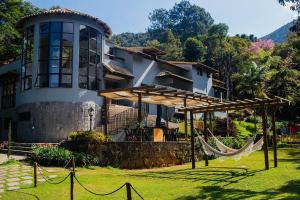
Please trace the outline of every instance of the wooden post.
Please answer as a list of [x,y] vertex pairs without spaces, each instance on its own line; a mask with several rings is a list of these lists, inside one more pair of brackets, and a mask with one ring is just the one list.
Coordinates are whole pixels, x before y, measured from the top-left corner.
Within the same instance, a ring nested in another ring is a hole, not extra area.
[[[207,113],[205,112],[203,117],[204,119],[204,138],[206,142],[208,142],[207,127]],[[204,158],[205,156],[205,166],[208,166],[208,157],[205,153]]]
[[131,189],[131,184],[130,183],[126,183],[127,199],[128,200],[132,200]]
[[70,175],[70,199],[73,200],[74,188],[74,174],[71,170]]
[[169,122],[168,119],[169,121],[168,116],[168,107],[165,107],[166,123],[167,130],[169,127]]
[[104,98],[103,102],[104,110],[103,109],[104,115],[103,119],[104,121],[104,132],[107,137],[108,133],[108,102],[107,97],[102,97]]
[[277,140],[276,125],[275,112],[276,112],[274,107],[272,114],[272,123],[273,139],[273,149],[274,153],[273,151],[274,159],[274,167],[276,168],[278,166],[277,155]]
[[140,124],[142,121],[142,94],[140,93],[138,93],[138,123]]
[[192,165],[192,169],[195,169],[195,154],[194,139],[194,126],[193,117],[193,113],[194,112],[190,111],[190,120],[191,136],[191,157]]
[[[185,139],[187,142],[187,137],[188,127],[187,120],[188,122],[187,117],[187,111],[185,108],[184,113],[184,127],[185,135]],[[186,98],[184,98],[184,106],[186,109],[187,104],[186,106],[187,101],[186,103]]]
[[264,149],[264,153],[265,169],[268,170],[269,168],[269,163],[268,152],[268,148],[267,131],[267,117],[266,108],[264,105],[263,109],[262,118],[263,131],[263,135],[264,145],[263,144]]
[[7,158],[10,159],[11,153],[11,147],[12,133],[12,122],[11,119],[9,123],[8,136],[8,141],[7,154]]
[[75,159],[73,155],[72,160],[72,171],[74,174],[75,176]]
[[210,130],[213,134],[213,130],[212,117],[212,113],[209,113],[210,129]]
[[38,163],[34,162],[34,186],[36,189],[37,185],[37,164]]

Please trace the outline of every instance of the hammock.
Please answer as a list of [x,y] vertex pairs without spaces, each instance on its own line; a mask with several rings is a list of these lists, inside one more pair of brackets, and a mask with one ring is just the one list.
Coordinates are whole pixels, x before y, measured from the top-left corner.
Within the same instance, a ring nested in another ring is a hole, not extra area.
[[[206,155],[212,155],[218,157],[233,157],[236,159],[240,159],[241,156],[250,154],[251,153],[254,151],[261,149],[261,148],[263,144],[263,140],[261,138],[258,142],[254,144],[254,140],[256,136],[254,136],[247,141],[245,145],[241,148],[237,150],[235,149],[231,149],[235,151],[227,152],[223,152],[216,149],[212,147],[201,137],[199,133],[195,130],[196,135],[198,140],[202,145],[203,150]],[[220,142],[222,145],[220,146],[225,146],[227,150],[228,147],[222,143]]]
[[[214,136],[212,132],[208,129],[206,130],[209,132],[213,139],[215,143],[219,150],[223,153],[232,153],[237,151],[237,149],[234,149],[227,146],[221,142],[218,138]],[[263,138],[260,139],[260,140],[256,142],[253,146],[252,151],[256,151],[261,149],[263,144]],[[256,139],[256,134],[251,138],[249,139],[254,141],[252,142],[254,142],[255,137]]]

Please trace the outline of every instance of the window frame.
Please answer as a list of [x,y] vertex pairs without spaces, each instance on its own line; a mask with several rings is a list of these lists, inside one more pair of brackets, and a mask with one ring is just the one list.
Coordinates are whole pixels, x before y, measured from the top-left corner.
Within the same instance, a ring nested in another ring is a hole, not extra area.
[[[79,43],[79,62],[78,87],[82,89],[92,90],[95,91],[99,90],[102,87],[100,86],[102,81],[99,74],[101,66],[102,56],[102,37],[103,37],[101,32],[94,28],[86,25],[81,24],[80,26]],[[82,47],[81,44],[81,31],[82,29],[86,29],[87,35],[86,41],[84,42],[87,42],[87,47]],[[95,31],[95,36],[96,40],[95,47],[97,49],[92,49],[91,46],[91,38],[92,40],[91,33],[93,31]],[[81,53],[82,51],[86,51],[86,56],[88,59],[84,62],[82,62],[81,57]],[[94,76],[91,76],[90,69],[91,71],[92,66],[95,67],[95,72]],[[95,53],[95,62],[91,62],[91,53]],[[81,75],[81,73],[80,69],[84,69],[86,68],[86,70],[85,75]],[[94,85],[93,87],[91,80],[94,79]],[[85,80],[87,81],[81,81],[81,78]],[[82,64],[85,67],[81,68]],[[81,28],[81,27],[85,27],[86,28]]]
[[[39,70],[36,82],[38,82],[38,87],[47,88],[73,88],[73,67],[74,35],[74,22],[58,21],[48,21],[46,22],[41,22],[39,26],[41,28],[42,24],[48,24],[47,32],[39,32],[40,36],[44,34],[47,35],[47,45],[43,46],[39,45]],[[70,73],[62,72],[62,64],[64,60],[70,63]],[[56,34],[59,34],[59,45],[55,45],[51,44],[51,37]],[[50,66],[51,61],[58,61],[58,72],[51,72],[51,64]],[[68,45],[64,44],[64,35],[69,35],[72,39],[72,45]],[[64,24],[68,24],[68,23],[72,24],[73,28],[72,27],[73,32],[64,32]],[[51,53],[54,48],[59,48],[59,53],[58,58],[50,57]],[[70,58],[62,57],[64,48],[70,48]],[[51,85],[57,82],[50,82],[50,77],[54,75],[58,75],[58,81],[57,85],[53,86]],[[52,31],[52,23],[60,23],[60,31]],[[47,59],[43,60],[41,58],[41,49],[47,49]],[[62,79],[63,76],[71,76],[70,82],[63,84]],[[41,63],[44,63],[47,67],[47,73],[43,72],[41,74]],[[41,82],[41,77],[46,77],[46,81]],[[40,41],[41,43],[41,38]]]
[[[16,104],[16,79],[11,79],[3,81],[2,87],[1,102],[1,107],[2,111],[4,109],[14,108]],[[11,92],[7,92],[11,89],[8,88],[11,87],[12,91]]]

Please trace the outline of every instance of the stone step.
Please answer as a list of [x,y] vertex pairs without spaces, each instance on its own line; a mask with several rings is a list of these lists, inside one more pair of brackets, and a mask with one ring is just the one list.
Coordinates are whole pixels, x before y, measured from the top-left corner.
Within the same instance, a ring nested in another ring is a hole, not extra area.
[[34,145],[38,145],[36,146],[43,145],[47,144],[55,146],[59,144],[57,143],[25,143],[11,142],[12,147],[13,146],[24,147],[32,147]]
[[33,150],[32,149],[32,147],[22,146],[11,146],[11,149],[16,150],[29,151]]
[[[27,155],[31,154],[30,151],[16,150],[12,149],[11,152],[12,155]],[[0,149],[0,153],[7,154],[8,150],[9,149]]]

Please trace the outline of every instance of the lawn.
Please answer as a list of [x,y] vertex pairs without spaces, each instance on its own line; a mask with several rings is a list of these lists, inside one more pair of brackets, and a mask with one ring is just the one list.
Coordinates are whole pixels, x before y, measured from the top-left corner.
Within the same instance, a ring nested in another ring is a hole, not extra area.
[[[146,170],[123,170],[112,168],[104,168],[96,167],[91,169],[81,168],[77,169],[76,176],[86,187],[96,192],[101,193],[109,192],[126,182],[130,182],[142,195],[146,199],[168,200],[217,199],[229,199],[233,200],[250,199],[300,199],[300,148],[285,148],[279,150],[279,165],[278,169],[272,168],[268,171],[264,170],[263,152],[257,152],[238,161],[232,160],[227,160],[223,161],[217,160],[210,161],[210,167],[204,167],[202,162],[197,163],[197,168],[191,171],[190,164],[166,168]],[[28,200],[32,199],[51,200],[69,199],[69,193],[70,189],[69,180],[59,185],[51,185],[47,183],[40,184],[36,189],[32,188],[23,189],[18,191],[0,193],[3,199],[24,199]],[[125,199],[125,188],[111,196],[104,197],[94,196],[84,191],[75,181],[75,200],[98,199],[112,200]],[[60,176],[54,180],[60,181],[67,173],[67,171],[61,171]],[[269,164],[273,166],[272,159]],[[140,199],[135,196],[132,199]],[[270,159],[272,155],[270,151]]]

